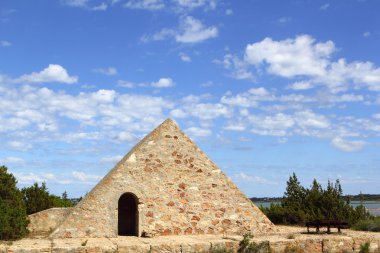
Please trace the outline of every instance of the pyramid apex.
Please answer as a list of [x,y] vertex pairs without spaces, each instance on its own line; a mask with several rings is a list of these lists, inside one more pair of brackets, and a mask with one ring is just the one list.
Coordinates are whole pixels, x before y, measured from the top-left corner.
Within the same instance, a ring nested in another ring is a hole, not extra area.
[[177,128],[179,128],[179,127],[175,121],[170,118],[166,118],[165,121],[164,121],[157,127],[160,128],[162,126],[173,126]]
[[169,116],[168,119],[167,117],[163,123],[169,124],[173,124],[177,125],[174,120],[172,120]]

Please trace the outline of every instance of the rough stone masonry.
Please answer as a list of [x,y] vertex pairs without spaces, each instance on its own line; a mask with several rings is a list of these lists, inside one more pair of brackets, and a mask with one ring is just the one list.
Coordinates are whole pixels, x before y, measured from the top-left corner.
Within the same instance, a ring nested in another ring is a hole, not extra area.
[[178,127],[171,119],[167,119],[159,126],[136,145],[94,188],[71,212],[67,217],[52,233],[49,237],[56,238],[104,237],[116,237],[122,233],[138,236],[173,235],[214,234],[234,235],[249,232],[256,234],[277,230],[269,220],[229,179]]

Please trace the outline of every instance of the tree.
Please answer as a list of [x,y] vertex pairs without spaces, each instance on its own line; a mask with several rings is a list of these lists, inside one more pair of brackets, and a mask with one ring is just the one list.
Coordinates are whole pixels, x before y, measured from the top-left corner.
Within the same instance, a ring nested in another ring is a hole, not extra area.
[[286,193],[285,191],[282,204],[284,208],[285,217],[286,223],[295,224],[304,223],[306,218],[305,209],[305,203],[306,191],[304,187],[300,183],[295,173],[289,177],[289,180],[287,182]]
[[4,166],[0,166],[0,240],[17,239],[27,234],[27,228],[28,222],[26,210],[23,200],[21,191],[16,187],[17,182],[15,178],[12,174],[7,172],[8,168]]
[[53,202],[48,191],[47,190],[46,184],[44,181],[39,187],[38,183],[34,183],[32,186],[23,188],[22,190],[24,201],[26,205],[27,210],[27,214],[32,214],[49,208],[53,207]]
[[321,208],[323,205],[323,191],[322,186],[318,183],[316,179],[314,179],[312,183],[311,188],[306,190],[306,206],[307,220],[310,221],[314,220],[321,219],[323,218],[323,214]]

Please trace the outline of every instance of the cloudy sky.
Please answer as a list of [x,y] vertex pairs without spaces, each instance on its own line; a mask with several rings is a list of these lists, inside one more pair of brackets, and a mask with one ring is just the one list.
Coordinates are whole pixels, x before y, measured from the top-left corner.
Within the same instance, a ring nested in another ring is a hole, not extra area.
[[285,189],[285,182],[294,170],[304,185],[308,187],[314,177],[324,184],[329,180],[341,179],[345,193],[379,193],[380,171],[380,17],[378,13],[380,2],[375,0],[290,0],[284,1],[262,0],[35,0],[0,0],[0,164],[6,165],[16,176],[21,186],[46,181],[51,193],[60,194],[66,189],[70,196],[77,197],[89,191],[131,147],[166,118],[171,117],[248,196],[281,196]]

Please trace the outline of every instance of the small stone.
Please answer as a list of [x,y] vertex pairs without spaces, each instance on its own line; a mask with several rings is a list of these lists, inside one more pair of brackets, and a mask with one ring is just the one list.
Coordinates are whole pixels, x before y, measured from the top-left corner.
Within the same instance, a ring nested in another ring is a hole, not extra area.
[[231,225],[231,220],[227,219],[223,219],[225,220],[222,220],[222,224],[227,226],[230,225]]
[[181,229],[177,227],[174,227],[173,232],[176,236],[177,235],[181,234]]
[[193,228],[189,227],[185,230],[185,234],[188,235],[188,234],[192,234],[192,229]]
[[167,235],[171,235],[172,233],[173,232],[169,229],[164,229],[164,232],[163,230],[162,235],[165,235],[163,236]]
[[194,220],[199,221],[201,219],[197,216],[193,216],[191,220]]
[[172,201],[171,200],[168,204],[167,202],[167,206],[174,206],[176,204]]

